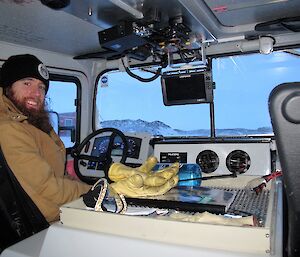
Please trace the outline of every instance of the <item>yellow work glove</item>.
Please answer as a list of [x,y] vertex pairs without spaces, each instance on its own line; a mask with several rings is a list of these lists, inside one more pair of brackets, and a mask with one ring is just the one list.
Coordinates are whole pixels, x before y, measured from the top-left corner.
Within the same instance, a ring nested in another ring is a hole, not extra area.
[[157,159],[154,157],[149,157],[143,165],[137,168],[132,168],[119,163],[113,163],[108,172],[108,176],[114,183],[110,184],[110,187],[117,193],[129,197],[135,197],[154,196],[161,195],[167,192],[172,188],[177,185],[178,179],[179,163],[175,163],[167,168],[157,171],[151,171],[157,163]]

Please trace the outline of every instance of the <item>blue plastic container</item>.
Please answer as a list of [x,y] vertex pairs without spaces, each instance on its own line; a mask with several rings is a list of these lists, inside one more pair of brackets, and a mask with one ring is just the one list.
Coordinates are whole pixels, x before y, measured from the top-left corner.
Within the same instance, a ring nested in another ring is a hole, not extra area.
[[[186,179],[191,179],[200,178],[202,177],[201,170],[200,166],[197,164],[180,164],[180,167],[178,175],[179,175],[179,181],[178,186],[184,186],[193,187],[200,186],[201,184],[201,179],[195,180],[188,180]],[[154,171],[163,169],[171,165],[173,165],[169,163],[158,163],[153,169]],[[187,181],[180,181],[182,180],[187,180]]]

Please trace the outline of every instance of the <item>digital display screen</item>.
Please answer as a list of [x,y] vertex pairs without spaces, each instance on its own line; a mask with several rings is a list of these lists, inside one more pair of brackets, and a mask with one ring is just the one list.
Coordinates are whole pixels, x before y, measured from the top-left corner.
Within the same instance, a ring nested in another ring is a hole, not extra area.
[[166,88],[166,92],[168,100],[170,101],[196,99],[206,99],[206,96],[204,76],[199,75],[195,76],[184,76],[179,78],[177,77],[172,77],[166,78],[165,82],[167,86]]
[[168,106],[173,105],[194,104],[205,103],[209,103],[213,101],[213,89],[211,77],[211,72],[207,71],[202,72],[181,73],[169,74],[163,74],[161,81],[163,97],[164,104]]

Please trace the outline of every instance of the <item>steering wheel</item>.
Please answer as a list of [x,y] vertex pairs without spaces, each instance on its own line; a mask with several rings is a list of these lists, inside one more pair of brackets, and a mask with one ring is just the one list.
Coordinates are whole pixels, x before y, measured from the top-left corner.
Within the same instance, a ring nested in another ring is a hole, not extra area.
[[[115,139],[117,136],[121,139],[121,143],[118,142],[119,146],[123,145],[122,150],[121,158],[119,162],[124,164],[126,160],[128,151],[128,142],[125,135],[119,130],[114,128],[104,128],[95,131],[86,137],[76,148],[72,150],[71,155],[74,159],[74,167],[76,175],[83,181],[89,184],[94,184],[99,178],[104,177],[110,182],[108,175],[108,171],[113,161],[112,156],[112,151],[116,146]],[[93,170],[104,174],[93,176],[87,175],[83,175],[80,169],[85,169],[89,172]],[[105,143],[101,150],[96,148],[95,140],[100,140]]]

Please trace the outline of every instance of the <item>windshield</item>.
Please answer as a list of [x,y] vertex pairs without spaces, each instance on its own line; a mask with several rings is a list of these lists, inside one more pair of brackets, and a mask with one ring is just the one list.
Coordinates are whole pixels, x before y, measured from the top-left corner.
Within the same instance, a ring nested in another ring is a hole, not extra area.
[[[272,89],[281,83],[287,82],[300,81],[300,57],[281,51],[266,55],[254,54],[216,58],[212,59],[212,78],[215,83],[214,98],[214,108],[215,132],[216,136],[257,135],[273,133],[268,110],[268,98]],[[114,127],[126,132],[147,132],[153,135],[174,136],[210,136],[210,107],[208,103],[165,106],[163,102],[161,82],[160,78],[148,83],[144,83],[129,76],[126,72],[111,71],[102,75],[99,81],[96,99],[96,128],[109,127]],[[134,69],[134,73],[142,77],[149,77],[149,72]]]

